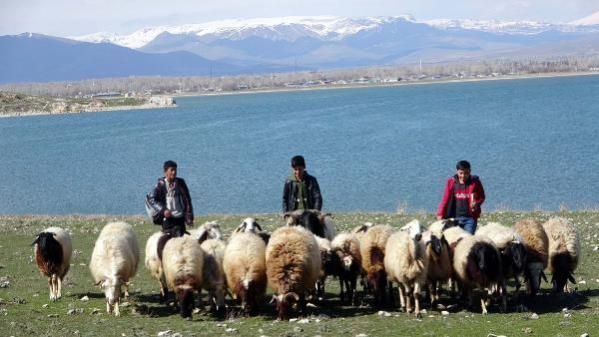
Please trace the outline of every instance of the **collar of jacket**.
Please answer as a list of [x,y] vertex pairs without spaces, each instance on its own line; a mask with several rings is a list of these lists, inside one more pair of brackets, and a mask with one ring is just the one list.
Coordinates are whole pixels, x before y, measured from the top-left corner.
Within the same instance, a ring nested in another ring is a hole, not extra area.
[[[300,181],[296,178],[295,174],[291,174],[288,178],[289,181],[298,182]],[[308,172],[306,171],[304,171],[304,176],[302,181],[306,181],[309,176]]]

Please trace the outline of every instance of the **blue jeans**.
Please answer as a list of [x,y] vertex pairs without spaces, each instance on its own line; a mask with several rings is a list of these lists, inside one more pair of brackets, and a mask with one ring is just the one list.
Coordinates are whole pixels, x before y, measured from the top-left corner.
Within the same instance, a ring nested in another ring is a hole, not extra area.
[[468,232],[474,235],[475,232],[477,227],[477,220],[471,217],[467,217],[459,216],[461,217],[456,217],[456,219],[460,227],[461,227]]

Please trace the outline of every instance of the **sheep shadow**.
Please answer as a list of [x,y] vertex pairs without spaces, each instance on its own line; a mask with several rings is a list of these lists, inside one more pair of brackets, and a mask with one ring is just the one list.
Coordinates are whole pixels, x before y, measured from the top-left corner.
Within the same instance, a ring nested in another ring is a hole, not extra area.
[[588,289],[584,290],[581,290],[570,293],[554,294],[550,291],[543,291],[534,298],[526,298],[523,302],[527,307],[529,311],[540,314],[545,313],[552,313],[561,312],[565,307],[569,310],[579,310],[588,309],[587,303],[589,303],[591,297],[599,297],[599,289]]

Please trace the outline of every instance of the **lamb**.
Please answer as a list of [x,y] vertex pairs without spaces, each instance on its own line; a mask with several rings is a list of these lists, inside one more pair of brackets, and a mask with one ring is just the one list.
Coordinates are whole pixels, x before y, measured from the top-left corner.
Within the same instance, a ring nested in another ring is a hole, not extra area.
[[577,284],[572,272],[576,271],[580,256],[580,240],[578,232],[571,222],[563,218],[556,217],[550,219],[542,225],[547,235],[549,244],[548,248],[549,258],[548,265],[552,275],[553,293],[560,293],[564,291],[569,292],[567,283],[569,279],[573,284]]
[[251,232],[236,231],[232,235],[226,247],[223,262],[223,269],[225,273],[227,285],[232,292],[234,298],[240,301],[242,308],[246,314],[250,314],[254,312],[260,300],[265,295],[267,281],[266,276],[265,253],[266,244],[262,238]]
[[523,238],[523,242],[527,251],[527,261],[524,272],[527,283],[527,291],[530,296],[535,296],[538,292],[540,288],[541,278],[547,281],[544,271],[548,263],[548,250],[549,244],[547,235],[541,224],[533,220],[524,220],[516,223],[515,228],[516,232]]
[[62,282],[70,267],[70,260],[72,253],[72,245],[70,236],[66,231],[61,228],[55,227],[50,227],[39,233],[32,245],[34,246],[34,253],[37,266],[41,273],[48,277],[48,282],[50,290],[50,301],[56,301],[61,298],[61,294]]
[[288,212],[284,214],[287,226],[292,226],[294,225],[301,226],[307,229],[317,236],[328,239],[330,242],[336,236],[336,232],[334,224],[331,218],[331,213],[322,213],[316,210],[297,210],[292,212]]
[[360,239],[360,251],[362,262],[362,268],[366,274],[367,284],[373,289],[375,298],[375,305],[379,306],[384,304],[387,279],[384,263],[385,251],[388,238],[394,231],[392,227],[387,225],[376,225],[369,228],[365,234]]
[[203,272],[203,279],[202,288],[208,291],[212,309],[220,316],[226,313],[225,298],[226,288],[226,284],[223,266],[223,262],[226,245],[222,240],[214,239],[209,239],[201,243],[201,247],[204,253]]
[[351,304],[356,305],[356,299],[355,295],[357,278],[361,274],[362,264],[359,241],[355,234],[351,233],[342,233],[337,235],[331,243],[331,247],[336,260],[340,262],[340,267],[338,271],[338,274],[340,286],[340,299],[343,303],[345,297],[344,286]]
[[479,227],[475,235],[482,235],[491,239],[500,252],[502,260],[502,269],[505,280],[513,276],[515,283],[516,291],[519,291],[521,285],[519,281],[518,276],[522,274],[525,268],[526,262],[526,250],[521,237],[513,228],[509,228],[497,223],[492,222],[484,226]]
[[274,231],[266,249],[266,262],[268,282],[274,293],[271,303],[276,301],[277,311],[277,318],[281,320],[286,318],[290,306],[295,302],[299,304],[301,309],[305,311],[307,293],[313,288],[319,276],[321,261],[319,249],[314,235],[306,229],[298,226],[283,226]]
[[[470,300],[473,288],[490,288],[497,284],[503,284],[502,269],[500,253],[490,239],[483,236],[476,235],[463,237],[459,242],[455,248],[453,259],[453,264],[454,270],[463,288],[464,294],[470,295]],[[483,314],[487,314],[487,300],[486,296],[481,296],[481,305]],[[505,312],[506,304],[505,291],[502,295],[502,308]]]
[[388,237],[384,258],[384,266],[388,276],[388,281],[398,283],[400,301],[401,305],[401,309],[411,313],[412,309],[411,302],[411,298],[414,298],[415,308],[414,312],[417,318],[421,318],[420,305],[420,299],[421,287],[426,283],[428,267],[428,257],[425,251],[426,247],[422,239],[422,233],[412,233],[403,230],[394,233]]
[[444,236],[442,231],[437,232],[435,231],[429,230],[425,232],[424,231],[422,239],[426,248],[425,251],[428,261],[427,280],[428,288],[430,296],[431,305],[437,302],[439,299],[438,289],[440,284],[448,282],[451,277],[453,272],[449,249],[449,245]]
[[203,283],[203,275],[204,253],[201,247],[196,239],[189,235],[185,235],[181,237],[173,237],[165,244],[163,254],[162,261],[166,282],[169,288],[173,289],[179,308],[180,315],[184,318],[190,318],[192,313],[194,302],[194,291],[200,291]]
[[[453,257],[455,252],[455,248],[462,239],[473,235],[462,228],[457,226],[452,226],[443,230],[443,235],[448,244],[449,256],[453,267]],[[449,281],[449,288],[451,289],[452,297],[456,294],[456,281],[457,277],[454,270],[451,277]]]
[[92,254],[89,266],[94,282],[104,290],[107,302],[107,311],[110,315],[113,311],[116,316],[120,316],[119,305],[121,294],[121,286],[125,285],[125,297],[128,297],[128,283],[131,278],[135,276],[139,261],[139,249],[137,237],[131,226],[124,222],[113,222],[107,224],[101,232],[95,244]]

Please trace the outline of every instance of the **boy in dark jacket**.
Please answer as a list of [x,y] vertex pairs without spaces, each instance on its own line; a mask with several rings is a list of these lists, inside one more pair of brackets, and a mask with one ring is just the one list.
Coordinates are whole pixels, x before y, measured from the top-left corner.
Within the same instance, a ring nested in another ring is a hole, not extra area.
[[322,199],[318,183],[316,178],[308,174],[305,169],[306,167],[305,161],[303,157],[298,155],[293,157],[291,160],[291,166],[293,170],[293,174],[288,177],[285,183],[283,192],[282,205],[283,213],[290,212],[299,209],[315,209],[320,211],[322,208]]
[[177,177],[177,164],[173,161],[168,160],[164,164],[164,177],[158,179],[158,183],[148,196],[148,200],[149,205],[154,211],[155,215],[153,218],[154,223],[162,226],[162,231],[173,236],[183,236],[186,230],[186,225],[190,227],[193,223],[193,209],[190,194],[187,185],[183,179]]
[[446,185],[442,200],[438,208],[437,217],[439,219],[455,218],[461,227],[472,234],[476,232],[477,221],[481,213],[481,206],[485,200],[485,194],[483,186],[479,178],[470,174],[471,169],[469,161],[462,160],[457,163],[456,168],[456,175],[448,179]]

